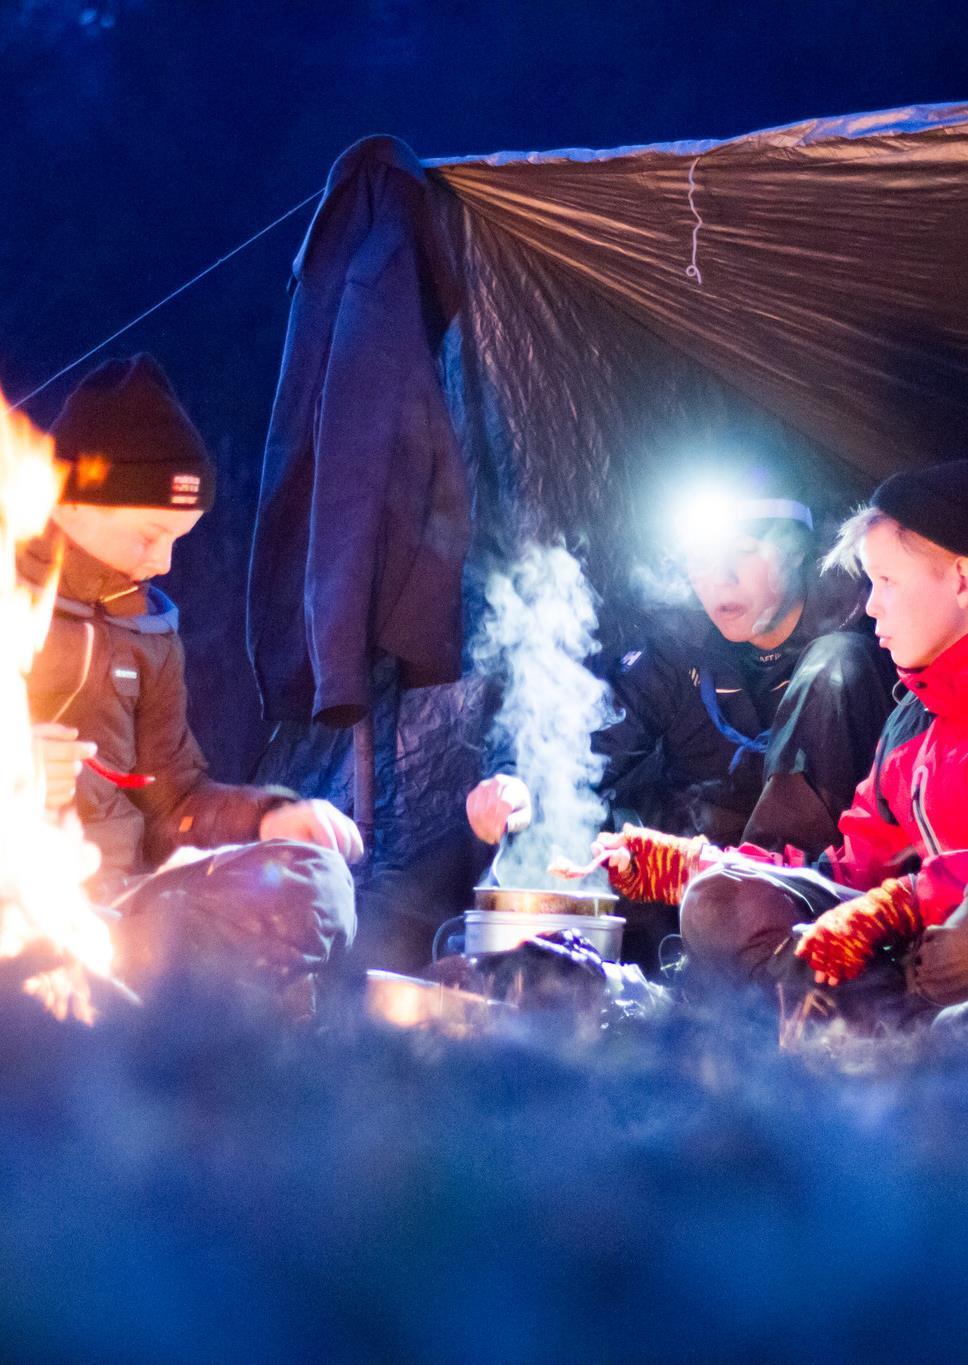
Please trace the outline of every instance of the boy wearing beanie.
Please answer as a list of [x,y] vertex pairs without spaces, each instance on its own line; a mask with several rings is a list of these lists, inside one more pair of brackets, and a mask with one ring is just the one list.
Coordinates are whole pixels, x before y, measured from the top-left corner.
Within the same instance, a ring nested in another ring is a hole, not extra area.
[[[88,839],[101,851],[101,869],[90,886],[93,897],[122,911],[117,933],[122,971],[137,988],[163,967],[209,957],[245,976],[258,959],[262,983],[280,989],[297,1013],[311,1008],[315,975],[335,946],[351,943],[355,928],[352,884],[346,864],[363,854],[355,824],[325,801],[304,801],[288,789],[216,783],[207,776],[205,761],[188,725],[183,653],[174,605],[149,580],[169,570],[173,543],[191,530],[214,499],[214,470],[204,445],[157,363],[145,355],[100,366],[70,395],[53,428],[56,455],[68,469],[62,498],[43,537],[25,548],[18,565],[23,579],[39,588],[60,562],[58,595],[50,631],[29,678],[30,703],[52,809],[74,803]],[[177,847],[218,851],[159,872]]]
[[867,604],[879,641],[897,664],[904,696],[883,729],[872,770],[839,821],[839,838],[808,871],[803,853],[793,846],[773,856],[750,844],[725,853],[700,839],[682,840],[627,826],[620,835],[601,835],[599,847],[612,849],[610,880],[624,895],[640,899],[682,900],[681,930],[689,961],[742,980],[778,982],[803,995],[814,982],[826,994],[823,1007],[863,1014],[896,1006],[895,1018],[968,999],[968,912],[962,907],[968,875],[968,461],[957,461],[891,477],[876,490],[869,506],[845,523],[830,559],[857,572],[861,566],[872,584]]

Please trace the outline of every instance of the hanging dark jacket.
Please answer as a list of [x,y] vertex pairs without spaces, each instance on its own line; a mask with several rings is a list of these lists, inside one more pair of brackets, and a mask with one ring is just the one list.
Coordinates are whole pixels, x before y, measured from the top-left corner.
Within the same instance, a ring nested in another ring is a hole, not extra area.
[[[156,780],[142,790],[124,790],[85,766],[77,780],[76,807],[86,835],[102,852],[102,865],[93,891],[108,898],[119,892],[126,877],[150,872],[181,843],[203,848],[257,841],[262,816],[273,807],[298,797],[289,788],[222,784],[207,777],[205,761],[188,724],[183,649],[177,630],[177,609],[157,587],[133,584],[68,540],[50,630],[28,678],[28,695],[33,722],[57,721],[77,729],[82,740],[98,744],[98,760],[116,772],[151,774]],[[50,574],[54,536],[28,544],[17,560],[22,580],[39,587]]]
[[265,453],[248,588],[248,646],[268,718],[345,725],[360,719],[370,704],[370,667],[376,650],[399,659],[403,686],[447,683],[460,677],[461,629],[460,579],[470,520],[466,475],[435,368],[434,353],[448,324],[426,207],[429,186],[420,163],[404,145],[388,137],[359,142],[338,160],[294,268],[291,314]]

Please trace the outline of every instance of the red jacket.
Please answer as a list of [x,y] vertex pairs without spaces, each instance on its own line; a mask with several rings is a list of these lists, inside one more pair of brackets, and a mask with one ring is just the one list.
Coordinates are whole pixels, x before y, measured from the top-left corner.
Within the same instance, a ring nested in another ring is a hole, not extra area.
[[[909,692],[887,721],[878,746],[873,769],[856,790],[853,802],[838,821],[843,843],[823,853],[818,868],[839,883],[863,891],[878,885],[888,878],[913,873],[919,911],[925,925],[943,922],[962,901],[968,881],[968,639],[966,635],[924,669],[898,671]],[[797,866],[805,864],[803,852],[788,846],[777,862]],[[740,851],[759,857],[769,856],[753,846],[743,846]]]

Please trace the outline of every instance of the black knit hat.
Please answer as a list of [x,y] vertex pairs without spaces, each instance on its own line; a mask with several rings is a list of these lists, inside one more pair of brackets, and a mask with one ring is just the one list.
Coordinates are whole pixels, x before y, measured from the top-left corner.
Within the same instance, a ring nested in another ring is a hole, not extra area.
[[56,456],[71,465],[61,500],[65,502],[112,506],[156,507],[203,511],[213,505],[216,473],[201,437],[179,403],[162,368],[150,355],[142,354],[126,360],[110,360],[88,375],[67,399],[52,428]]
[[957,555],[968,555],[968,460],[956,460],[892,476],[878,486],[871,498],[872,505],[907,529],[914,532]]

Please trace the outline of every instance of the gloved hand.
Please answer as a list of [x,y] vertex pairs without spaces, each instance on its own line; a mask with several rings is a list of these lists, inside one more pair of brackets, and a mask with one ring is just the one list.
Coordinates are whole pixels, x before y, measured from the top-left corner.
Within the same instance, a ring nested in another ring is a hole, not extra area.
[[498,844],[505,832],[518,833],[532,822],[532,798],[527,785],[519,778],[506,774],[497,775],[479,783],[469,794],[466,801],[467,818],[475,835],[485,843]]
[[817,983],[833,986],[860,975],[878,947],[892,939],[911,938],[924,927],[916,902],[911,880],[889,879],[880,886],[838,905],[823,913],[805,930],[795,950],[796,955],[806,960],[813,969]]
[[933,1004],[945,1006],[968,1001],[968,924],[963,921],[930,926],[925,929],[920,945],[909,968],[909,980],[920,995]]
[[698,870],[702,851],[709,841],[702,835],[689,839],[627,824],[620,833],[602,832],[591,847],[595,856],[609,849],[613,851],[608,863],[609,880],[614,890],[628,900],[646,902],[660,902],[671,905],[679,903],[691,878]]

